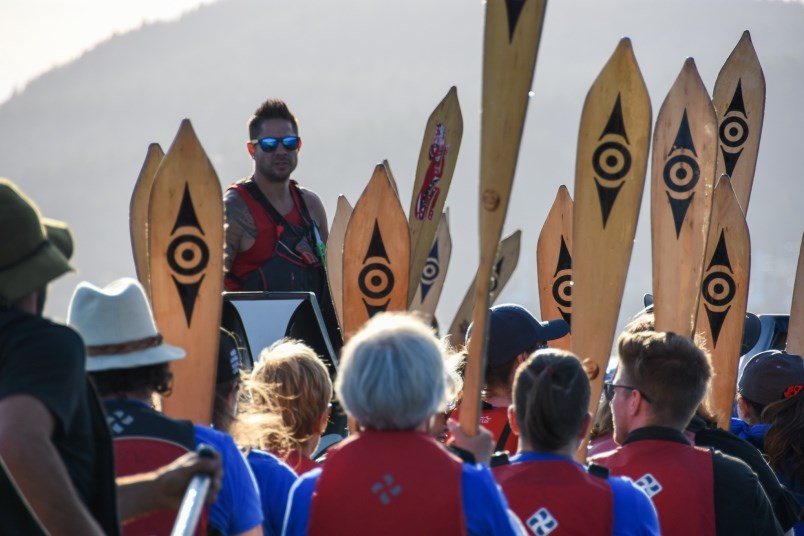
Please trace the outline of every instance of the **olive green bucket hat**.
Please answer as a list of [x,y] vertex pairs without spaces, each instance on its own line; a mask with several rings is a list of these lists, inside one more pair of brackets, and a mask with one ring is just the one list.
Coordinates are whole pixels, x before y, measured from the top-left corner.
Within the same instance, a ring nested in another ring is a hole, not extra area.
[[73,244],[69,229],[64,223],[43,218],[33,201],[29,198],[10,180],[0,177],[0,305],[12,303],[32,292],[47,285],[51,281],[69,271],[74,270],[68,261],[73,249]]

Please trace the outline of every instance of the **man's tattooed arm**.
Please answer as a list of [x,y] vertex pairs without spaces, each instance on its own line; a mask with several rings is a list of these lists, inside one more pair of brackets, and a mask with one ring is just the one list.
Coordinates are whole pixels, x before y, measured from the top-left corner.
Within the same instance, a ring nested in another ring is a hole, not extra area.
[[244,242],[250,244],[257,238],[257,231],[255,223],[246,203],[235,190],[227,190],[224,195],[225,223],[224,229],[225,233],[224,266],[225,272],[230,270],[235,258],[239,252],[247,248],[243,247]]

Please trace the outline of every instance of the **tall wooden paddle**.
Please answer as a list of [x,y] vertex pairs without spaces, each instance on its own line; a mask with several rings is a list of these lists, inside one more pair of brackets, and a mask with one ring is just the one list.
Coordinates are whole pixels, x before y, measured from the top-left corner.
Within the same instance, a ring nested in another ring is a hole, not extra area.
[[419,281],[417,283],[413,301],[409,307],[410,311],[416,311],[422,314],[430,321],[434,320],[436,310],[443,288],[451,256],[452,244],[448,219],[448,209],[446,209],[440,219],[436,235],[429,253],[421,272]]
[[409,301],[412,309],[416,293],[420,290],[421,275],[428,259],[439,224],[439,219],[444,207],[454,171],[463,134],[463,121],[457,94],[457,89],[453,86],[431,114],[427,122],[419,155],[408,218],[411,231],[411,280],[409,284]]
[[[521,231],[517,230],[500,242],[492,267],[491,280],[490,279],[488,306],[492,306],[506,285],[517,265],[520,254],[521,244]],[[477,273],[466,293],[451,324],[448,334],[452,345],[460,348],[465,342],[466,333],[472,320],[472,314],[475,306],[477,278]]]
[[184,348],[187,353],[186,358],[171,363],[174,379],[172,394],[161,401],[164,412],[174,418],[189,419],[198,424],[209,425],[211,421],[217,365],[219,329],[222,305],[221,298],[223,279],[223,206],[220,182],[189,121],[185,119],[155,175],[149,202],[148,232],[152,301],[156,323],[166,342]]
[[[537,247],[537,274],[540,302],[541,320],[563,319],[571,324],[572,308],[572,243],[573,201],[566,187],[561,185],[538,238]],[[561,338],[548,342],[550,347],[568,350],[571,348],[571,333]]]
[[705,268],[696,331],[704,337],[711,354],[714,374],[709,395],[709,405],[722,429],[728,430],[736,388],[738,366],[747,305],[750,267],[750,241],[748,227],[728,175],[724,175],[719,180],[713,195],[712,213],[705,259]]
[[743,213],[747,213],[754,176],[764,115],[766,88],[764,75],[751,39],[750,33],[746,30],[735,48],[721,69],[716,82],[713,95],[713,103],[717,112],[719,145],[717,157],[716,178],[725,173],[729,175]]
[[[572,350],[584,362],[591,384],[590,413],[595,414],[612,345],[630,259],[645,179],[651,127],[651,107],[650,100],[629,39],[624,37],[588,91],[581,118],[575,174],[575,201],[573,215],[572,263],[573,279]],[[579,459],[585,458],[585,445],[579,449]]]
[[344,239],[347,225],[353,210],[345,196],[339,195],[331,229],[327,241],[327,264],[326,271],[332,298],[339,324],[343,327],[343,280],[342,276],[343,270]]
[[702,276],[711,212],[717,145],[717,121],[714,108],[692,58],[688,58],[664,101],[657,117],[653,142],[651,199],[653,283],[655,325],[656,331],[671,331],[689,337],[693,336],[701,291]]
[[804,235],[802,239],[795,280],[789,321],[786,350],[789,353],[804,356]]
[[473,321],[475,328],[470,346],[465,375],[460,423],[465,434],[476,435],[479,424],[481,390],[484,383],[489,295],[494,258],[502,232],[519,151],[546,5],[546,0],[487,0],[484,43],[479,196],[480,258],[475,291],[476,297]]
[[407,311],[410,250],[410,238],[407,219],[398,197],[395,193],[385,165],[380,164],[375,167],[372,177],[355,206],[345,232],[344,251],[350,253],[343,256],[343,319],[342,332],[346,341],[356,333],[364,323],[376,313],[384,311]]
[[147,228],[148,228],[148,207],[151,190],[156,172],[164,157],[164,153],[158,143],[151,143],[148,148],[144,162],[134,187],[130,203],[129,219],[132,250],[137,276],[145,291],[147,296],[151,299]]

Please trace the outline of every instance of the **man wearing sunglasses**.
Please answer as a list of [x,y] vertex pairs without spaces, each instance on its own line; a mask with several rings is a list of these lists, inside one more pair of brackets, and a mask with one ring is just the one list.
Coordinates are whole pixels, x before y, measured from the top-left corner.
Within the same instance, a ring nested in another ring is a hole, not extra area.
[[673,333],[645,331],[623,334],[618,341],[620,364],[612,382],[605,385],[604,393],[611,407],[614,424],[614,440],[621,446],[615,450],[591,458],[590,462],[607,467],[613,475],[630,477],[648,494],[657,509],[662,535],[715,534],[775,535],[783,533],[773,513],[770,503],[755,474],[744,462],[715,450],[691,445],[683,433],[707,391],[712,372],[709,356],[690,339]]
[[298,185],[291,177],[297,165],[302,142],[298,134],[298,121],[282,100],[269,99],[259,107],[249,121],[249,137],[246,148],[254,163],[252,175],[230,186],[224,194],[226,217],[225,248],[225,286],[227,290],[290,291],[314,292],[320,305],[329,335],[336,348],[340,346],[340,336],[324,270],[326,241],[328,236],[327,218],[323,203],[315,193]]

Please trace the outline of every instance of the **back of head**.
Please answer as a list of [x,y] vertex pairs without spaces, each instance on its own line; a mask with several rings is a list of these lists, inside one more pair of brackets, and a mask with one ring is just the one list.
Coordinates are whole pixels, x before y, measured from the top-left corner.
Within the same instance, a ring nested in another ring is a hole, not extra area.
[[338,396],[347,412],[366,428],[380,430],[411,430],[421,425],[445,403],[452,383],[444,367],[445,349],[429,327],[411,315],[384,313],[373,317],[344,347],[336,387]]
[[764,387],[768,396],[775,396],[775,399],[769,402],[762,413],[761,420],[770,424],[764,439],[764,450],[773,469],[784,476],[793,486],[804,486],[804,450],[801,445],[804,434],[804,357],[774,350],[756,355],[754,360],[761,356],[762,368],[766,382]]
[[804,359],[800,356],[777,350],[769,350],[755,355],[745,366],[738,382],[738,391],[741,396],[759,406],[760,410],[770,404],[789,397],[801,390],[804,385]]
[[514,401],[516,417],[522,437],[535,451],[550,452],[556,451],[568,445],[578,436],[588,411],[590,396],[590,385],[581,363],[575,355],[569,352],[553,349],[544,349],[536,352],[518,368],[514,381]]
[[279,99],[268,99],[260,105],[251,117],[248,124],[250,139],[256,139],[259,134],[263,122],[270,119],[280,119],[290,121],[294,131],[298,136],[298,122],[296,118],[289,109],[286,103]]
[[712,372],[709,355],[690,339],[671,332],[642,331],[637,333],[623,333],[618,342],[620,364],[624,369],[626,377],[632,382],[633,386],[641,391],[649,402],[648,410],[654,424],[675,428],[681,430],[686,427],[705,395]]
[[247,385],[256,409],[266,413],[278,410],[297,447],[306,443],[315,432],[315,428],[331,400],[333,387],[327,369],[312,349],[300,341],[284,339],[261,351],[259,363],[254,367]]

